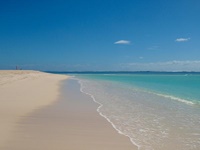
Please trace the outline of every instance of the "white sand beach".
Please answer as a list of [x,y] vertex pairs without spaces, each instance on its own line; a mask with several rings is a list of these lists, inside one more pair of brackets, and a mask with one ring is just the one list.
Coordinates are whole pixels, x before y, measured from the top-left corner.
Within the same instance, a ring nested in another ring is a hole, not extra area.
[[49,105],[55,101],[59,95],[59,83],[63,80],[67,78],[67,76],[61,75],[54,75],[46,73],[35,71],[8,71],[0,71],[0,116],[1,120],[0,129],[0,147],[10,138],[12,137],[14,130],[15,132],[17,122],[19,122],[22,117],[26,116],[35,110],[42,107]]
[[72,81],[63,81],[69,76],[63,75],[50,74],[36,71],[0,71],[0,116],[1,120],[0,129],[0,148],[6,150],[50,150],[119,150],[133,150],[138,148],[130,142],[129,138],[118,133],[105,118],[101,117],[96,110],[98,105],[92,101],[91,97],[80,92],[80,88],[78,83],[67,83]]

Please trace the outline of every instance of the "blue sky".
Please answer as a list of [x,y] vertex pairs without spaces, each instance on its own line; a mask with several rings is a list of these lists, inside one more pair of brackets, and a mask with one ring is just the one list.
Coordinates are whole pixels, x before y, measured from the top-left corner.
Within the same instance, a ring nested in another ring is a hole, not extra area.
[[112,70],[126,70],[130,71],[143,70],[179,71],[183,70],[190,71],[200,71],[200,0],[55,0],[39,0],[2,0],[0,3],[0,69],[15,69],[16,64],[23,69],[31,69],[61,71]]

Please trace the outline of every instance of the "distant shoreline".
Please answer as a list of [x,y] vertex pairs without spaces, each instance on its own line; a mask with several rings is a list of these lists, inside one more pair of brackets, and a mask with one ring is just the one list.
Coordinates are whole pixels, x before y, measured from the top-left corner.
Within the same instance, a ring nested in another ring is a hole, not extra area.
[[177,71],[173,72],[167,71],[43,71],[48,73],[63,74],[200,74],[200,72],[188,71]]

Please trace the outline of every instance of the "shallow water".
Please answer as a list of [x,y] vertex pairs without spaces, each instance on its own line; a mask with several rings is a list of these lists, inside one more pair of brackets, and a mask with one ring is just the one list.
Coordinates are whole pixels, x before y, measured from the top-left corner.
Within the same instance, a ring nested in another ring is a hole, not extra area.
[[167,150],[171,149],[188,150],[200,150],[200,108],[198,102],[200,98],[198,90],[200,85],[200,76],[198,75],[144,75],[132,75],[128,74],[122,75],[101,75],[80,75],[76,76],[80,82],[83,92],[93,95],[96,101],[102,105],[102,106],[98,111],[111,122],[116,129],[130,138],[132,142],[138,146],[140,150]]

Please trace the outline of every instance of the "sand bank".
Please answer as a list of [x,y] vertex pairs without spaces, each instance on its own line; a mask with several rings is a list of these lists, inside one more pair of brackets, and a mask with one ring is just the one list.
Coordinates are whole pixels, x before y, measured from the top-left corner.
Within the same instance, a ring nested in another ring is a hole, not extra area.
[[0,116],[1,120],[0,127],[0,147],[2,147],[5,143],[8,140],[12,137],[17,125],[21,118],[31,113],[36,109],[49,105],[54,102],[57,98],[59,94],[59,83],[63,80],[67,78],[67,76],[61,75],[54,75],[46,73],[35,71],[2,71],[1,69],[0,74]]

